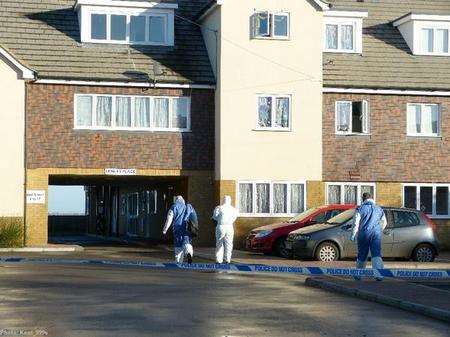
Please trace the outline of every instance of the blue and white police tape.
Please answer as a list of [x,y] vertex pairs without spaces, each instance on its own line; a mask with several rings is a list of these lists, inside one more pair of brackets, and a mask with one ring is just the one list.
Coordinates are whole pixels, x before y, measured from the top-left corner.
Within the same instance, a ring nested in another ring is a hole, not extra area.
[[219,271],[232,272],[255,273],[270,273],[293,274],[311,276],[348,276],[371,277],[377,277],[381,276],[389,278],[424,279],[450,279],[450,270],[426,269],[360,269],[348,268],[314,267],[279,266],[256,264],[219,264],[197,263],[190,264],[182,263],[168,263],[158,262],[136,261],[101,260],[73,259],[43,258],[7,257],[0,257],[0,264],[44,264],[67,265],[91,265],[106,266],[129,267],[137,267],[155,269],[172,269],[200,271]]

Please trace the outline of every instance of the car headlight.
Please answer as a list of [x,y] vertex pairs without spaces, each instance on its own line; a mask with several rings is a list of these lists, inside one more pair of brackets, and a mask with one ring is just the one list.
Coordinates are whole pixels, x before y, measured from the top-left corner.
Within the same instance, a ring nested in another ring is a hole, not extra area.
[[255,236],[255,238],[260,238],[265,237],[272,233],[272,230],[262,230],[264,231],[257,232]]

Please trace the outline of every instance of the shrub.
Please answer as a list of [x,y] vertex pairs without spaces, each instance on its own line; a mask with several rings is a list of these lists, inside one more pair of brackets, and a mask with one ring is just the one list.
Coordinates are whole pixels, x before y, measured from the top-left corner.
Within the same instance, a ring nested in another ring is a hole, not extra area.
[[21,247],[23,244],[23,221],[19,218],[0,218],[0,247],[6,248]]

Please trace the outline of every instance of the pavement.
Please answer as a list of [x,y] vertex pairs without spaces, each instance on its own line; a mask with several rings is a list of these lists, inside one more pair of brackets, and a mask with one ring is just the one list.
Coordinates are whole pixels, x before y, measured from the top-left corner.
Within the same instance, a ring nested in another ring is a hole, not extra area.
[[23,335],[61,337],[136,337],[147,336],[170,337],[278,337],[370,337],[406,335],[412,337],[449,337],[450,325],[423,316],[386,306],[305,286],[303,277],[268,275],[253,275],[166,270],[162,271],[117,267],[35,265],[0,266],[0,334],[14,336]]
[[[327,290],[326,296],[330,296],[329,291],[377,302],[444,321],[448,323],[450,315],[450,282],[431,282],[419,284],[404,281],[386,280],[382,283],[370,281],[356,282],[345,278],[329,277],[317,277],[308,279],[293,275],[297,284],[300,279],[302,285],[315,287]],[[145,246],[131,242],[125,242],[117,240],[107,240],[93,237],[77,238],[76,244],[83,246],[84,250],[68,252],[61,251],[31,252],[0,253],[0,256],[41,257],[52,257],[68,259],[89,259],[155,262],[168,262],[173,260],[173,252],[170,246],[155,243]],[[234,254],[233,263],[296,266],[330,267],[330,263],[322,263],[315,261],[286,260],[271,256],[236,250]],[[450,269],[450,253],[444,253],[433,263],[424,264],[406,261],[386,261],[386,268],[423,269]],[[214,258],[214,248],[196,247],[194,262],[212,262]],[[353,268],[355,263],[349,260],[333,263],[332,267]],[[288,275],[274,275],[278,280],[289,279]],[[65,266],[61,269],[71,269],[77,267],[71,266]],[[249,275],[247,279],[261,276]],[[270,281],[274,278],[267,276]],[[51,268],[49,265],[42,268]],[[26,267],[16,266],[20,269]]]
[[421,284],[400,280],[385,280],[382,282],[371,280],[356,281],[348,278],[330,277],[318,277],[314,278],[307,278],[305,284],[308,286],[319,288],[387,305],[441,320],[450,324],[450,282],[438,282]]

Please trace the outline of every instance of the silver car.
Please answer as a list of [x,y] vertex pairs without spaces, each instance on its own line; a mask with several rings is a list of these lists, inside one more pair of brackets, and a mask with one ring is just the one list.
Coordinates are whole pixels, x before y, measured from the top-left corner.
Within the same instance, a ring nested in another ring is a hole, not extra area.
[[[432,262],[439,253],[438,242],[433,230],[434,224],[426,215],[417,210],[401,208],[389,208],[383,207],[388,223],[387,228],[383,231],[382,244],[382,253],[385,258],[405,258],[420,262]],[[294,258],[314,258],[318,260],[327,262],[347,258],[355,258],[357,254],[357,243],[350,240],[352,232],[353,218],[356,209],[350,209],[324,223],[310,226],[299,229],[290,233],[286,242],[286,246],[291,252]]]

